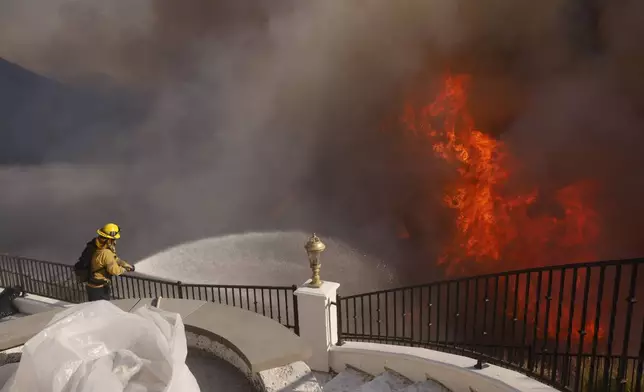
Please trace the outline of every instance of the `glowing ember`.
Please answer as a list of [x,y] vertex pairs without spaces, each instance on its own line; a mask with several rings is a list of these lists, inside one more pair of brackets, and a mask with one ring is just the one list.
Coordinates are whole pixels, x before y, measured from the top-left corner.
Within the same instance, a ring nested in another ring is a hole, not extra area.
[[[496,272],[556,264],[589,261],[596,257],[592,250],[599,236],[598,216],[589,204],[594,185],[589,182],[572,183],[551,195],[553,209],[560,212],[556,215],[550,212],[533,214],[531,210],[543,196],[536,188],[523,192],[511,192],[508,185],[514,161],[504,143],[476,129],[474,122],[467,109],[467,84],[470,77],[463,75],[447,75],[444,80],[444,87],[432,103],[419,108],[408,102],[401,120],[407,131],[430,142],[435,156],[449,164],[454,173],[443,192],[443,205],[455,213],[454,234],[443,250],[438,263],[445,266],[448,276],[461,275],[474,263],[476,272]],[[546,321],[549,334],[566,329],[565,325],[557,326],[555,316]],[[526,282],[522,282],[516,295],[523,308]],[[535,298],[537,282],[531,278],[531,298]],[[579,273],[575,285],[583,284],[585,273]],[[535,314],[536,306],[533,302],[528,307],[529,314]],[[577,320],[574,330],[578,332],[581,322]],[[593,331],[590,322],[584,330]],[[567,304],[561,312],[569,313]]]

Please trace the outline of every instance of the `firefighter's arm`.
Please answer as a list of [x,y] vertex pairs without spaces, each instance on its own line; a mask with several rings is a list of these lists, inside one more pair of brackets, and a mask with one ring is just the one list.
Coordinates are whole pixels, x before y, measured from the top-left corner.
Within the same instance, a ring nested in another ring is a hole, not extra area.
[[135,268],[124,260],[120,259],[121,258],[116,257],[116,260],[119,266],[123,268],[127,271],[133,271],[134,269]]
[[111,252],[102,252],[101,256],[104,258],[103,263],[105,266],[106,270],[109,274],[114,276],[121,275],[127,271],[124,268],[120,266],[118,262],[118,258],[114,256]]

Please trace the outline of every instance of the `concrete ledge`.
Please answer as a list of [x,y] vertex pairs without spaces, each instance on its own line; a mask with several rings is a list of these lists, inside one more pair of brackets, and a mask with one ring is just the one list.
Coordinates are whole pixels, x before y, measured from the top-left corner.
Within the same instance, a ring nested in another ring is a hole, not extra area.
[[232,349],[227,345],[215,340],[211,340],[210,337],[191,332],[186,332],[186,335],[189,347],[197,349],[207,355],[215,356],[231,364],[247,377],[254,386],[256,390],[263,392],[322,392],[319,384],[308,366],[303,361],[298,361],[258,372],[253,372],[249,366],[246,359],[241,356],[237,351]]
[[[278,322],[253,312],[220,304],[183,300],[186,307],[190,306],[194,309],[183,319],[187,331],[206,336],[212,340],[223,344],[237,352],[246,362],[250,369],[254,373],[288,364],[294,362],[307,360],[311,355],[311,350],[302,339]],[[183,301],[162,299],[160,309],[166,309],[177,305],[174,301]],[[195,302],[202,304],[197,308]]]
[[322,392],[322,387],[308,365],[300,361],[288,365],[262,371],[258,373],[262,387],[265,392]]
[[8,364],[15,364],[19,363],[22,355],[23,346],[19,346],[14,348],[0,352],[0,368]]
[[[173,299],[161,299],[158,304],[161,309],[179,313],[182,317],[187,331],[202,336],[207,336],[210,341],[217,342],[236,352],[245,362],[253,374],[269,369],[308,359],[312,352],[301,338],[279,323],[256,313],[233,307],[201,301]],[[45,328],[55,314],[63,310],[63,307],[57,307],[52,310],[0,323],[0,351],[23,345],[32,337]],[[129,299],[113,301],[114,304],[124,311],[131,312],[143,306],[151,303],[153,299]]]
[[[209,355],[214,355],[230,363],[246,376],[260,392],[322,392],[310,368],[303,361],[310,356],[310,350],[299,337],[277,322],[255,313],[238,308],[200,301],[172,299],[161,299],[158,303],[161,309],[181,314],[185,326],[188,347],[195,348]],[[51,310],[0,323],[0,364],[19,362],[23,345],[32,337],[42,331],[56,314],[65,308],[61,306]],[[124,311],[131,312],[141,307],[152,303],[153,299],[126,299],[111,302]]]
[[[189,348],[198,350],[207,356],[215,356],[231,364],[251,381],[255,389],[261,392],[322,392],[320,385],[311,370],[305,363],[300,361],[255,373],[251,372],[246,362],[234,351],[224,345],[210,340],[206,337],[187,332],[186,335]],[[5,365],[20,363],[23,346],[18,346],[13,348],[0,352],[0,367],[8,371],[16,369],[7,367]]]
[[[159,298],[159,308],[168,311],[177,313],[182,316],[186,332],[206,338],[212,342],[216,342],[235,352],[247,365],[252,373],[256,373],[269,369],[286,365],[295,362],[307,360],[311,355],[311,350],[302,339],[278,322],[254,312],[235,307],[203,301]],[[139,300],[121,300],[112,302],[125,311],[135,311],[138,307],[152,303],[153,299],[143,299]]]
[[335,346],[331,348],[330,355],[331,368],[338,373],[344,370],[347,365],[356,367],[373,375],[381,374],[387,368],[395,371],[416,382],[423,381],[429,377],[440,382],[450,389],[456,391],[468,391],[470,387],[479,392],[513,392],[524,391],[557,392],[557,390],[517,372],[496,366],[491,365],[481,370],[474,369],[476,360],[466,357],[420,348],[357,342],[348,342],[341,346]]
[[[17,297],[12,301],[21,314],[29,315],[50,311],[65,307],[72,306],[73,304],[66,302],[33,294],[28,293],[21,297]],[[0,293],[4,291],[5,287],[0,287]]]
[[62,306],[61,308],[28,316],[6,321],[0,323],[0,352],[5,350],[24,345],[30,339],[44,329],[52,319],[54,315],[63,310]]
[[27,294],[26,296],[17,298],[13,301],[16,307],[21,313],[29,315],[46,312],[71,306],[74,305],[69,303],[35,295]]

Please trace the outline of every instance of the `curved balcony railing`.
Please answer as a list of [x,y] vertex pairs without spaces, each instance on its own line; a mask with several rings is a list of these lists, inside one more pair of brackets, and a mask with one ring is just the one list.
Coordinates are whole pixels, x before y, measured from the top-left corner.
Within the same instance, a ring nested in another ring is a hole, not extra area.
[[[134,274],[112,277],[112,299],[147,298],[157,297],[200,300],[235,306],[258,313],[275,320],[299,334],[297,299],[294,293],[298,286],[262,286],[194,284],[157,279]],[[0,286],[5,287],[19,286],[29,293],[73,303],[83,302],[87,300],[85,286],[76,282],[73,266],[52,262],[5,255],[0,255]]]
[[[644,296],[644,259],[625,260],[562,265],[456,279],[337,298],[338,331],[339,345],[346,341],[363,341],[431,348],[475,358],[478,366],[490,363],[517,370],[563,391],[606,392],[644,392],[644,303],[636,300]],[[294,294],[296,286],[249,286],[185,284],[130,274],[114,278],[112,294],[115,299],[164,297],[203,300],[244,308],[271,318],[299,333],[297,298]],[[29,293],[76,303],[86,301],[84,286],[76,282],[72,266],[0,254],[0,286],[19,286]]]
[[358,341],[425,347],[476,358],[480,367],[486,362],[512,368],[563,391],[640,392],[643,387],[644,337],[644,302],[637,302],[637,297],[644,298],[644,259],[562,265],[464,278],[337,298],[339,342]]

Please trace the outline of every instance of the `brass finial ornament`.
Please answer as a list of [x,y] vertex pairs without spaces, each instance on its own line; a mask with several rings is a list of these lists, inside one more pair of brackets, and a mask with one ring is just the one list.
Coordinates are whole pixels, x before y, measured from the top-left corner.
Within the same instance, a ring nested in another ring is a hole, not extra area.
[[305,249],[307,253],[309,259],[310,265],[312,272],[311,282],[309,284],[310,287],[319,288],[322,284],[320,277],[320,270],[321,266],[320,261],[320,254],[325,250],[326,246],[314,232],[313,235],[310,237],[305,245]]

